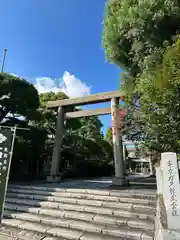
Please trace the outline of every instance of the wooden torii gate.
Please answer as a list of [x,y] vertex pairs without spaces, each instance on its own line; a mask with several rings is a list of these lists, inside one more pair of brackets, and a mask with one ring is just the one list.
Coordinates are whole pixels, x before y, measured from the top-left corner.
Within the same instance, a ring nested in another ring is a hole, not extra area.
[[[89,116],[97,115],[101,115],[112,114],[112,122],[113,144],[115,168],[115,177],[113,180],[113,184],[122,186],[128,184],[128,182],[125,178],[125,170],[123,156],[123,151],[122,140],[118,123],[120,119],[119,110],[119,100],[123,98],[123,94],[119,91],[113,91],[111,92],[106,92],[98,94],[94,94],[86,97],[75,98],[53,101],[47,103],[47,108],[58,108],[57,121],[55,140],[55,144],[54,146],[51,167],[50,174],[47,178],[47,182],[59,182],[61,179],[59,171],[60,161],[61,163],[62,138],[63,140],[64,122],[65,118],[73,118]],[[83,110],[71,112],[68,112],[68,107],[73,107],[104,102],[108,102],[111,101],[111,108],[102,108],[91,110]]]

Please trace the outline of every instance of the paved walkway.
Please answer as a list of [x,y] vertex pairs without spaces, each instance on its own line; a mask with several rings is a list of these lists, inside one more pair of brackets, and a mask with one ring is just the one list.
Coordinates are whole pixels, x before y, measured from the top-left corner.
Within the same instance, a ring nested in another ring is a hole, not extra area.
[[156,181],[155,177],[145,177],[134,175],[136,176],[129,176],[130,185],[125,187],[113,186],[111,177],[107,177],[94,179],[81,180],[77,180],[63,181],[59,183],[39,184],[39,186],[43,186],[57,188],[68,188],[93,189],[116,189],[118,190],[123,189],[131,190],[140,189],[144,190],[145,189],[151,189],[155,190],[156,188]]
[[[65,180],[59,183],[53,183],[37,182],[39,181],[27,183],[29,182],[25,182],[23,183],[17,182],[12,184],[25,185],[36,185],[44,187],[61,188],[76,188],[87,189],[85,188],[92,189],[102,189],[117,188],[117,190],[119,190],[123,187],[113,186],[112,183],[112,177],[102,177],[100,178],[78,180],[69,179],[71,180]],[[128,178],[130,182],[130,186],[126,186],[127,190],[130,189],[139,189],[137,188],[145,189],[149,188],[156,189],[156,181],[155,177],[151,177],[147,176],[148,177],[142,177],[144,176],[137,174],[133,174],[135,175],[128,175],[127,178]]]
[[[154,177],[144,177],[136,175],[134,176],[130,176],[129,179],[130,181],[130,185],[125,187],[118,186],[114,186],[112,183],[112,178],[110,177],[98,178],[94,179],[78,180],[66,180],[59,183],[44,183],[40,182],[28,183],[16,183],[18,184],[45,187],[72,189],[74,188],[79,189],[103,189],[108,190],[106,189],[129,191],[142,191],[146,190],[149,192],[155,192],[156,190],[156,178]],[[10,183],[9,186],[11,185]]]

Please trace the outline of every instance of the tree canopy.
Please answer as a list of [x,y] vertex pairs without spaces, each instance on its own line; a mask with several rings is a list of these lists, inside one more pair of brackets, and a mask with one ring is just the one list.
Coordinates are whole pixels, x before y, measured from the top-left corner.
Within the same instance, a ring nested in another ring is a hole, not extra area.
[[10,117],[17,117],[22,116],[25,118],[29,119],[33,119],[34,114],[39,106],[39,96],[37,91],[34,86],[25,80],[21,78],[11,75],[5,73],[1,73],[0,76],[0,122],[7,120]]
[[180,152],[180,143],[179,139],[180,133],[180,103],[179,105],[180,99],[180,40],[178,39],[176,43],[166,49],[163,58],[163,63],[154,68],[148,71],[144,71],[142,75],[139,77],[138,82],[136,89],[140,95],[141,112],[141,116],[147,123],[144,129],[144,137],[149,147],[155,149],[160,152],[165,151],[171,151]]
[[[5,73],[1,73],[0,76],[0,124],[7,126],[16,126],[23,129],[17,129],[11,170],[11,179],[16,179],[22,180],[22,178],[29,176],[35,179],[37,174],[36,170],[37,168],[40,154],[43,152],[46,136],[46,132],[42,129],[37,128],[36,126],[32,126],[32,122],[36,119],[38,107],[40,106],[39,95],[35,87],[26,80],[16,76]],[[18,178],[23,177],[20,179]]]
[[[106,7],[104,20],[103,45],[107,59],[111,62],[121,67],[124,71],[121,77],[121,86],[124,90],[126,95],[125,100],[128,107],[128,111],[132,113],[136,111],[138,118],[134,119],[132,118],[128,120],[124,119],[123,132],[130,139],[134,138],[140,141],[141,145],[150,149],[158,152],[167,151],[180,151],[179,146],[179,127],[180,123],[179,114],[179,79],[180,75],[179,68],[179,42],[180,20],[180,2],[175,0],[161,0],[157,1],[153,0],[108,0]],[[137,129],[137,135],[132,133],[131,129]]]
[[62,92],[56,92],[58,93],[50,92],[45,92],[47,93],[40,94],[39,97],[40,101],[40,105],[36,114],[36,118],[34,120],[33,124],[40,128],[42,128],[46,129],[47,133],[51,135],[55,135],[56,125],[57,109],[48,109],[46,106],[46,105],[48,101],[52,101],[65,99],[69,98]]
[[156,62],[160,55],[162,47],[165,41],[172,43],[174,37],[180,31],[180,5],[179,1],[173,0],[113,0],[115,1],[108,0],[106,7],[104,21],[103,44],[107,59],[111,62],[116,64],[127,71],[129,71],[133,76],[140,72],[144,67],[148,58],[155,57],[156,55]]

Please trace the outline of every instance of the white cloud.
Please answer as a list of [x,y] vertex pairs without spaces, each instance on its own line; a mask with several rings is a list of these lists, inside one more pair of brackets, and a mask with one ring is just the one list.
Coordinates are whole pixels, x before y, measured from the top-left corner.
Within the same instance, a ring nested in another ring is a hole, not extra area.
[[65,71],[62,77],[62,78],[57,79],[53,79],[48,77],[40,77],[36,78],[36,82],[35,86],[40,93],[43,93],[51,91],[56,92],[62,91],[63,92],[68,96],[71,97],[79,97],[88,96],[91,92],[91,87],[89,86],[84,82],[83,82],[77,78],[73,75],[66,71]]
[[37,79],[36,77],[36,82],[35,86],[37,89],[39,93],[44,93],[50,91],[54,92],[58,92],[59,90],[57,82],[56,84],[56,79],[54,79],[47,77],[38,77]]

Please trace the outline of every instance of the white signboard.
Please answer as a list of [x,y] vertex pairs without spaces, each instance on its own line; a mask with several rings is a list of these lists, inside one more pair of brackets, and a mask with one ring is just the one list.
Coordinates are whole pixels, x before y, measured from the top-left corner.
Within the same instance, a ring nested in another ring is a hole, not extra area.
[[178,168],[176,153],[166,152],[168,153],[162,153],[161,156],[161,163],[163,174],[163,194],[167,215],[167,220],[168,228],[171,229],[180,229],[180,186]]

